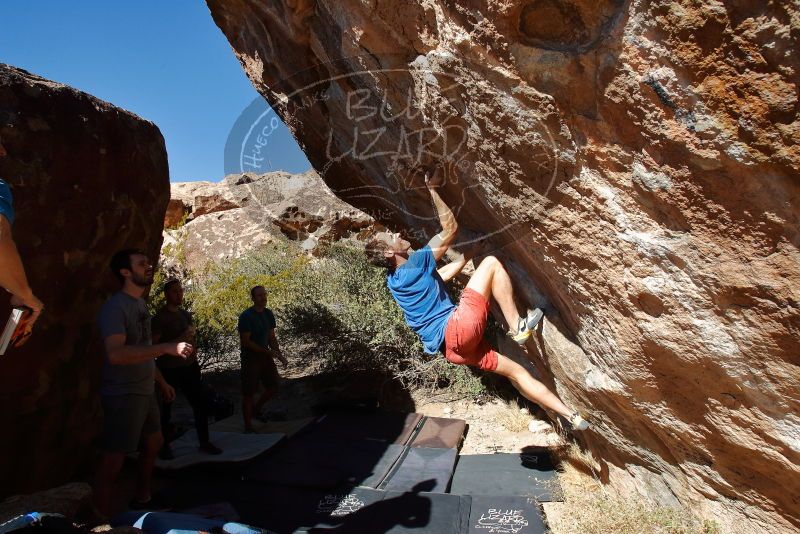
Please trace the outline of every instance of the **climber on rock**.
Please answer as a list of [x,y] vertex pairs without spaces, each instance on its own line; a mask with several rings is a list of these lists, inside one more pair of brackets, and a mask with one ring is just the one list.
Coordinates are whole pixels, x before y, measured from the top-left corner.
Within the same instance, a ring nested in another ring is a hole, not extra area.
[[515,303],[510,277],[497,257],[488,256],[477,266],[466,287],[457,306],[451,300],[443,283],[459,273],[466,262],[464,257],[437,270],[436,263],[443,256],[455,239],[458,229],[457,222],[451,210],[436,191],[443,180],[441,169],[433,173],[425,172],[425,181],[443,230],[433,237],[427,245],[417,251],[411,251],[410,243],[395,233],[380,232],[367,244],[366,253],[370,264],[387,269],[387,285],[395,300],[403,311],[407,323],[420,337],[426,353],[435,354],[441,352],[451,363],[472,366],[507,377],[518,391],[529,400],[554,411],[568,420],[575,430],[585,430],[589,425],[578,412],[570,409],[543,384],[531,376],[523,366],[495,351],[483,337],[488,317],[490,298],[494,298],[511,328],[510,334],[517,343],[524,345],[543,316],[541,309],[529,310],[524,317],[519,314]]

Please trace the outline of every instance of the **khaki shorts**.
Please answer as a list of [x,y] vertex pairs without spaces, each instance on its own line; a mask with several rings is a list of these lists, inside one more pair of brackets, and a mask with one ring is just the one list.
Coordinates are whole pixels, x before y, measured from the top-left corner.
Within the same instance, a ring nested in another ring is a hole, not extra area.
[[254,357],[250,356],[242,359],[241,368],[242,391],[244,395],[252,395],[257,392],[259,383],[267,390],[278,388],[280,377],[276,364],[270,356],[265,355],[260,357]]
[[128,394],[103,396],[102,401],[104,416],[102,439],[102,449],[108,452],[128,453],[136,451],[142,438],[161,431],[158,403],[155,394],[147,395],[138,395]]

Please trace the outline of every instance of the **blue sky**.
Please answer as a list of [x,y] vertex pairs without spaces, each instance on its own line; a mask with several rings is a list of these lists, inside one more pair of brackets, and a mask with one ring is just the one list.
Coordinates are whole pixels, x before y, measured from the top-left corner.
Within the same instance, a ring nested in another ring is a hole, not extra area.
[[[225,175],[223,159],[226,139],[238,117],[259,96],[246,77],[222,32],[216,26],[203,0],[87,0],[72,2],[60,0],[0,0],[0,61],[79,89],[137,114],[157,124],[166,140],[172,181],[208,180],[217,181]],[[305,171],[311,166],[283,124],[272,139],[263,170]]]

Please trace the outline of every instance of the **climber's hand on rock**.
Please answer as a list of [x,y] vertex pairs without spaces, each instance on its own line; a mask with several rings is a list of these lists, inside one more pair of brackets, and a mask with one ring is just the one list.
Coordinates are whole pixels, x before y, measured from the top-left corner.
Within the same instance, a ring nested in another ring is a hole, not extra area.
[[442,186],[444,181],[443,178],[444,174],[440,168],[427,168],[424,173],[425,184],[428,189],[431,190],[438,188]]

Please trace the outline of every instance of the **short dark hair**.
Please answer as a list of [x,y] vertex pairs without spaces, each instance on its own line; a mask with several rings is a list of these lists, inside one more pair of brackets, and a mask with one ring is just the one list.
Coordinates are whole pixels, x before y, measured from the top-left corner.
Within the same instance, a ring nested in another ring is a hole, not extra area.
[[127,248],[129,249],[124,249],[117,252],[112,256],[110,263],[110,268],[112,272],[121,284],[124,283],[124,278],[120,271],[123,269],[132,270],[131,257],[134,255],[146,255],[145,252],[138,248]]
[[255,291],[260,288],[265,289],[265,291],[266,291],[265,287],[262,285],[257,285],[250,289],[250,295],[252,299],[254,296]]
[[374,266],[392,270],[394,263],[383,254],[389,249],[389,244],[374,236],[366,245],[365,249],[365,253],[367,257],[367,262]]
[[177,279],[174,278],[169,280],[164,284],[163,289],[163,293],[166,293],[173,286],[177,284],[180,285],[181,281]]

